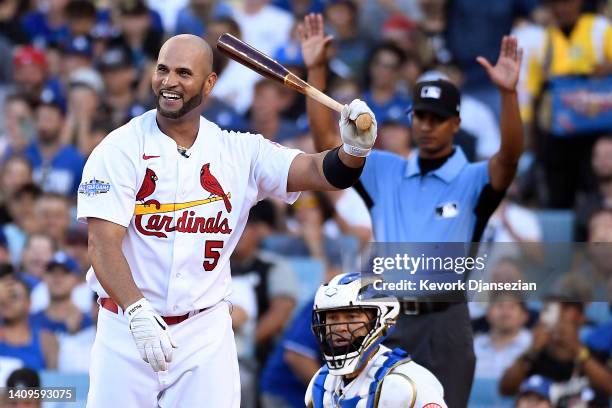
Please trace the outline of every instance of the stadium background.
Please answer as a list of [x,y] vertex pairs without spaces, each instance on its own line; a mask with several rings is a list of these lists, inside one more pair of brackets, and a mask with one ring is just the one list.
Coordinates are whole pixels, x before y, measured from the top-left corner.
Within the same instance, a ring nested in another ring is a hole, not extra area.
[[[612,1],[582,0],[582,19],[594,13],[608,18],[607,32],[581,27],[575,36],[602,49],[604,64],[593,64],[588,55],[572,55],[572,63],[563,60],[562,54],[547,53],[547,28],[557,24],[550,9],[581,0],[298,0],[294,1],[134,0],[1,0],[0,5],[0,181],[0,387],[15,369],[28,366],[39,372],[43,385],[74,385],[81,405],[86,395],[88,354],[95,332],[96,305],[83,280],[88,266],[86,229],[75,223],[75,201],[83,164],[92,150],[110,131],[156,105],[150,87],[150,71],[165,37],[184,32],[204,36],[212,45],[221,32],[232,32],[301,75],[305,74],[296,27],[307,12],[323,12],[327,30],[334,35],[327,92],[342,103],[360,97],[372,107],[380,126],[377,147],[408,157],[413,150],[408,117],[411,89],[422,75],[445,75],[463,89],[461,133],[455,138],[472,161],[487,159],[499,148],[499,101],[497,92],[475,60],[479,54],[495,61],[502,36],[512,31],[525,51],[519,96],[526,132],[526,146],[515,182],[482,236],[485,242],[516,242],[515,251],[500,258],[496,268],[502,276],[547,261],[542,242],[612,242],[612,114],[609,101],[594,105],[579,100],[601,118],[597,129],[565,128],[556,136],[542,106],[549,77],[598,78],[610,96],[612,52]],[[235,322],[245,407],[252,407],[261,394],[275,395],[291,402],[302,385],[299,368],[302,357],[318,364],[316,350],[308,345],[309,306],[316,286],[334,274],[354,267],[353,261],[371,238],[371,223],[367,210],[354,190],[344,193],[305,193],[291,208],[275,202],[263,202],[252,211],[247,229],[232,261],[235,288],[232,300],[241,318]],[[282,144],[313,152],[302,95],[280,87],[217,55],[214,66],[220,77],[203,115],[224,128],[261,133]],[[512,406],[513,397],[499,396],[499,381],[504,370],[530,346],[541,305],[506,302],[495,307],[484,303],[472,305],[478,362],[470,406]],[[580,339],[611,371],[612,333],[609,304],[598,302],[579,305],[585,311],[579,330]],[[2,320],[9,315],[38,341],[25,341],[19,351],[6,347]],[[26,283],[27,289],[14,289],[14,278]],[[64,323],[52,322],[46,312]]]

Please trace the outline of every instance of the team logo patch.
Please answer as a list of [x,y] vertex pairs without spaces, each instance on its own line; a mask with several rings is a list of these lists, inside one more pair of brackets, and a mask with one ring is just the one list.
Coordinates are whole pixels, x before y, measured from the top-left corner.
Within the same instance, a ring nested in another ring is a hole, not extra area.
[[88,182],[84,182],[79,185],[78,192],[79,194],[83,194],[90,197],[100,194],[107,193],[110,189],[111,186],[108,182],[100,180],[94,178]]
[[441,95],[441,88],[436,86],[424,86],[421,90],[421,95],[420,93],[421,98],[427,98],[440,99]]
[[443,218],[451,218],[456,217],[459,213],[459,207],[457,203],[455,202],[449,202],[441,205],[437,207],[435,211],[437,216]]

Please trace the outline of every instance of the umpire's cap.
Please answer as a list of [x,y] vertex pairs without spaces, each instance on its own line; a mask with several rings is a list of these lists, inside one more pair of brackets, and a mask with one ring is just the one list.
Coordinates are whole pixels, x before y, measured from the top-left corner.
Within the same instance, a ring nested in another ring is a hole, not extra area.
[[412,111],[425,112],[431,112],[446,119],[455,116],[459,116],[460,108],[460,93],[456,86],[449,81],[438,79],[438,80],[418,82],[414,89]]

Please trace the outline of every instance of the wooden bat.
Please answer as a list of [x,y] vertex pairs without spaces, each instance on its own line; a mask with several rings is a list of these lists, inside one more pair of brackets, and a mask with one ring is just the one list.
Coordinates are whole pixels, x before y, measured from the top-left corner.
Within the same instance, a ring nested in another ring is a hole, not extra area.
[[[307,96],[338,112],[341,112],[343,105],[312,86],[297,76],[292,73],[281,64],[263,53],[228,33],[224,33],[219,38],[216,45],[217,49],[226,55],[230,58],[268,78],[278,82]],[[365,131],[369,129],[372,123],[372,117],[368,114],[360,114],[355,122],[358,129]]]

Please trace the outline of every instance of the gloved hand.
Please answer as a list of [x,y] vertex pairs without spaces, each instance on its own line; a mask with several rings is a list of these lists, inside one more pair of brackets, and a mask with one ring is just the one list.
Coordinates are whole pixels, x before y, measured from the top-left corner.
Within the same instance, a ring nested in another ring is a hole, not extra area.
[[168,364],[172,359],[172,350],[177,347],[171,337],[169,329],[167,325],[161,317],[152,307],[146,299],[143,298],[126,308],[125,314],[128,316],[129,328],[142,358],[146,362],[150,364],[154,372],[163,371],[167,370]]
[[[341,113],[341,117],[339,122],[340,132],[343,143],[343,149],[348,154],[359,157],[366,157],[370,152],[375,142],[377,135],[377,124],[373,113],[366,103],[358,99],[354,99],[349,105],[345,105]],[[372,123],[369,129],[365,131],[361,131],[356,127],[355,120],[362,114],[369,114],[372,119]]]

